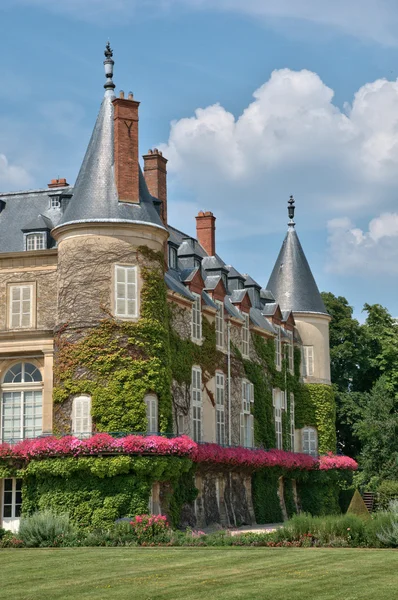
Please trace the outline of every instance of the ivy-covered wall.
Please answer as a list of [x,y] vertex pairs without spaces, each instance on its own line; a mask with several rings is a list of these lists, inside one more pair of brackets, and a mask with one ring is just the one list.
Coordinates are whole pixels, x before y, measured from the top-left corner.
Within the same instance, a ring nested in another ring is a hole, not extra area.
[[162,511],[168,515],[174,526],[179,525],[181,508],[184,503],[193,501],[196,495],[193,484],[192,463],[188,458],[176,457],[146,457],[116,456],[110,457],[53,458],[30,462],[18,475],[23,477],[23,496],[22,513],[27,514],[38,510],[51,509],[57,512],[68,512],[72,520],[81,526],[93,529],[110,525],[118,518],[147,512],[153,482],[167,482],[169,492],[163,502]]
[[295,419],[296,428],[301,428],[307,426],[312,426],[317,428],[318,434],[318,450],[320,454],[336,451],[336,430],[335,426],[336,410],[334,392],[332,386],[313,383],[298,387],[297,392]]
[[92,414],[94,431],[147,431],[146,409],[143,400],[146,394],[152,392],[157,393],[159,404],[159,432],[172,432],[171,363],[169,332],[169,316],[164,279],[164,256],[142,246],[136,251],[143,283],[141,294],[140,319],[136,322],[120,321],[108,316],[89,329],[69,330],[67,323],[58,331],[55,342],[54,381],[54,433],[69,433],[71,425],[71,396],[78,394],[89,394],[92,399]]

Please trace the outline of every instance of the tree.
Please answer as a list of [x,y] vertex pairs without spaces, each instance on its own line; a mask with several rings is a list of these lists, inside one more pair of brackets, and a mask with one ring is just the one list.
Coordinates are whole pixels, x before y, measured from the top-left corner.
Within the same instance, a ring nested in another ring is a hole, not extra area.
[[387,376],[383,375],[378,380],[370,393],[366,393],[367,397],[363,407],[362,419],[353,425],[354,431],[362,445],[360,457],[361,478],[362,482],[377,486],[382,479],[398,479],[398,398],[391,389]]

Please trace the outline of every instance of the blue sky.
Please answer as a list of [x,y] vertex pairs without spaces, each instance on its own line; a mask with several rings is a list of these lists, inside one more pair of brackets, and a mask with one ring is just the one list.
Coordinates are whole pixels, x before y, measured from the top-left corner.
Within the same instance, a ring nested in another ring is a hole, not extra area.
[[285,233],[287,220],[286,202],[290,194],[295,194],[297,229],[320,289],[346,296],[360,319],[363,303],[381,303],[398,317],[398,8],[392,0],[279,0],[112,0],[2,0],[0,8],[3,52],[0,98],[0,187],[2,191],[44,186],[54,177],[64,177],[74,183],[103,94],[103,48],[108,37],[114,50],[116,86],[140,100],[140,153],[159,146],[169,159],[169,222],[189,233],[194,233],[195,217],[199,209],[212,210],[217,217],[217,249],[224,259],[266,285]]

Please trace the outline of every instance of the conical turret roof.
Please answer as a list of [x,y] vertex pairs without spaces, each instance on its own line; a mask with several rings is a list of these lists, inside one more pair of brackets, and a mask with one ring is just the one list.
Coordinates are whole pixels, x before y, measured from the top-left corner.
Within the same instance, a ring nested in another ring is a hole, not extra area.
[[[294,213],[294,203],[291,197],[289,211],[290,221],[288,231],[284,240],[270,278],[267,287],[273,294],[282,311],[288,311],[304,313],[315,313],[328,314],[300,242],[295,227],[293,219]],[[293,205],[293,214],[290,213]]]
[[115,97],[113,92],[114,84],[107,74],[108,80],[105,86],[106,90],[88,147],[75,184],[72,197],[56,229],[67,224],[87,222],[126,222],[145,223],[164,228],[162,221],[154,205],[152,197],[149,192],[141,169],[139,169],[139,203],[134,203],[119,202],[114,171],[114,110],[113,101]]

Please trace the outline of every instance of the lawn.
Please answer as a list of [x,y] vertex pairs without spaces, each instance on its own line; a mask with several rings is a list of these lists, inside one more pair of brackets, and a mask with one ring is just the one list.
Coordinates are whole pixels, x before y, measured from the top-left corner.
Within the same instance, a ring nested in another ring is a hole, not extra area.
[[356,600],[390,600],[396,597],[398,585],[398,553],[392,550],[342,549],[250,548],[91,548],[0,550],[0,597],[9,600],[105,599],[162,600],[230,599],[283,600],[333,599]]

